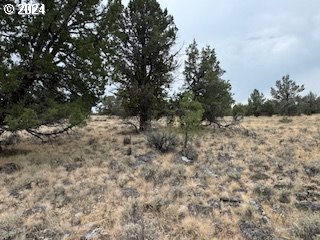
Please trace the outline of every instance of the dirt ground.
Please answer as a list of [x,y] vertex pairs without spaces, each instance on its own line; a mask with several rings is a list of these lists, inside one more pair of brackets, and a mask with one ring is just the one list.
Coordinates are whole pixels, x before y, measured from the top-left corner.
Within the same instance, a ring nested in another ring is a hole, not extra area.
[[[310,239],[320,233],[320,115],[293,117],[291,123],[280,123],[280,117],[247,117],[237,126],[227,129],[221,129],[210,126],[203,126],[199,134],[194,135],[191,149],[198,156],[188,163],[182,160],[181,154],[182,140],[180,134],[175,132],[180,138],[175,149],[167,153],[161,153],[149,145],[146,134],[136,134],[133,128],[116,117],[92,116],[86,125],[46,143],[32,137],[12,138],[11,145],[5,146],[0,156],[0,239],[121,239],[125,240],[144,239]],[[156,131],[163,131],[161,122],[155,123]]]

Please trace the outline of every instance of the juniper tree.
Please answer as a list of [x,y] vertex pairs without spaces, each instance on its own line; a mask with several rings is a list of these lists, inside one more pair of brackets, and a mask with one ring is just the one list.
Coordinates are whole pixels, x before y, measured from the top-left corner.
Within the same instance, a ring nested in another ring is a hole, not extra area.
[[166,90],[172,81],[171,73],[176,67],[175,55],[172,51],[176,38],[177,29],[174,23],[173,17],[169,15],[167,9],[162,9],[156,0],[131,0],[123,10],[119,22],[119,31],[118,38],[117,59],[115,62],[115,81],[119,86],[117,95],[121,97],[127,115],[132,116],[139,116],[140,120],[140,130],[142,131],[150,129],[152,116],[160,110],[165,102]]
[[310,92],[306,95],[299,99],[298,103],[299,107],[299,111],[304,114],[310,115],[312,114],[319,113],[320,111],[320,99],[315,93],[311,92]]
[[204,113],[203,118],[213,123],[217,117],[221,117],[231,112],[231,105],[233,102],[231,91],[231,84],[227,81],[220,79],[225,72],[220,66],[220,62],[216,58],[215,50],[208,46],[199,51],[195,39],[192,44],[190,44],[186,51],[187,59],[185,62],[185,66],[184,73],[187,89],[193,93],[195,100],[199,101],[204,109]]
[[[114,24],[119,8],[118,2],[109,1],[108,5],[103,8],[99,0],[80,1],[76,0],[57,0],[53,1],[45,0],[40,2],[46,5],[46,13],[38,15],[21,15],[15,14],[7,15],[1,10],[0,12],[0,129],[12,131],[23,130],[31,131],[41,125],[56,123],[62,120],[69,119],[69,127],[80,124],[90,112],[97,99],[104,91],[104,87],[108,74],[109,58],[112,54],[111,42],[109,36],[114,30]],[[0,4],[0,10],[6,4],[15,2],[3,0]]]
[[304,91],[304,85],[297,85],[296,82],[291,79],[290,79],[289,75],[284,75],[281,80],[277,80],[276,83],[276,88],[271,88],[271,94],[276,103],[276,105],[280,114],[286,116],[292,115],[296,114],[297,110],[296,108],[299,95],[300,92]]
[[263,108],[265,100],[264,95],[265,94],[261,93],[256,89],[254,89],[254,90],[251,94],[249,99],[248,100],[248,107],[247,112],[248,110],[248,115],[253,115],[257,117],[263,114]]
[[265,101],[262,107],[262,115],[267,116],[271,116],[275,114],[276,114],[275,104],[273,100],[269,100],[269,99]]

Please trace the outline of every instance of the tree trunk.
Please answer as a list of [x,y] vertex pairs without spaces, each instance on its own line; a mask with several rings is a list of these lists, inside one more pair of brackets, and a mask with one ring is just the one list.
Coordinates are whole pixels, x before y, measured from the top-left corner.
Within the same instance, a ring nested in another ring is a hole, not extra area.
[[144,113],[145,114],[140,114],[140,123],[139,130],[142,132],[147,131],[151,129],[151,119],[148,114]]
[[186,150],[188,141],[188,131],[186,128],[185,133],[185,137],[184,146],[184,150]]

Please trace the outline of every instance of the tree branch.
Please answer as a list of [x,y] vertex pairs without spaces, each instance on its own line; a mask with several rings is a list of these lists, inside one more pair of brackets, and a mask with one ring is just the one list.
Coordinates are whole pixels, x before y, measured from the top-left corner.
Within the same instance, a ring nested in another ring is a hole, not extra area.
[[134,127],[137,134],[138,132],[139,134],[139,128],[137,127],[138,126],[133,123],[129,121],[125,121],[127,122],[124,122],[124,124],[130,125]]
[[67,132],[74,126],[70,125],[68,126],[67,126],[62,129],[51,132],[43,132],[32,129],[27,129],[26,131],[30,134],[40,139],[40,140],[44,141],[44,137],[50,138]]

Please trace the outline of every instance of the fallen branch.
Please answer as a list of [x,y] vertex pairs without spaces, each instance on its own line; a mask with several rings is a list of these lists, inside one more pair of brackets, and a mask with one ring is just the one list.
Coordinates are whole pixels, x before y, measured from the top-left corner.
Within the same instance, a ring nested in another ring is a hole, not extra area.
[[213,121],[214,125],[215,124],[220,128],[226,128],[237,125],[241,122],[238,120],[233,120],[232,122],[225,124],[223,124],[218,121]]

